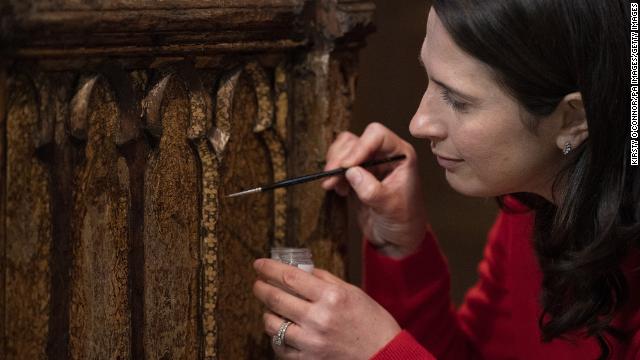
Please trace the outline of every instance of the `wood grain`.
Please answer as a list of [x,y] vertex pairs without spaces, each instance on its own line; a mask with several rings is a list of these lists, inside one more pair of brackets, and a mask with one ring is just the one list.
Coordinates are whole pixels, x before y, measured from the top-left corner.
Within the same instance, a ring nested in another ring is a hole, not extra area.
[[11,0],[0,6],[3,32],[0,38],[0,138],[1,164],[0,215],[0,273],[1,359],[271,359],[270,339],[263,334],[262,306],[251,293],[255,275],[251,265],[256,258],[268,256],[271,245],[310,246],[316,265],[344,277],[346,208],[343,200],[328,194],[315,183],[239,198],[225,199],[224,194],[322,169],[326,148],[338,132],[348,127],[354,95],[356,52],[371,24],[373,3],[362,0],[203,0],[156,1],[112,0]]
[[[272,232],[272,198],[269,192],[252,197],[220,198],[219,221],[219,234],[220,284],[218,300],[217,316],[219,320],[219,338],[218,343],[220,359],[264,359],[270,351],[269,340],[262,332],[262,308],[257,300],[253,297],[251,289],[255,276],[252,264],[256,258],[267,256]],[[257,107],[255,90],[247,76],[240,76],[234,91],[230,117],[231,135],[224,160],[221,164],[221,191],[225,194],[260,183],[269,182],[272,176],[269,164],[269,153],[257,134],[253,132],[257,111]]]
[[87,141],[82,164],[77,169],[74,186],[72,218],[73,222],[73,257],[70,320],[70,352],[73,359],[103,358],[122,359],[128,357],[130,345],[130,312],[128,298],[128,244],[129,174],[125,159],[118,154],[115,142],[118,119],[118,113],[113,93],[104,80],[94,77],[87,80],[87,84],[93,84],[88,92],[86,83],[81,85],[79,95],[86,98],[77,101],[86,104],[87,110],[81,112],[86,118],[76,120],[85,124]]
[[5,321],[6,351],[6,359],[43,358],[45,354],[48,326],[50,298],[50,267],[49,258],[51,243],[51,223],[48,168],[44,163],[36,157],[36,136],[40,125],[36,87],[29,78],[21,75],[14,78],[8,105],[6,125],[7,144],[6,195],[6,273],[5,312],[9,315]]
[[146,357],[157,359],[196,359],[198,352],[198,321],[199,245],[199,224],[200,214],[198,206],[199,191],[198,169],[194,153],[188,142],[187,133],[189,114],[189,103],[186,89],[176,78],[168,80],[161,108],[161,127],[162,133],[157,146],[151,153],[145,174],[144,221],[144,251],[145,255],[144,272],[144,345]]
[[[284,181],[287,177],[285,145],[280,135],[283,131],[278,131],[279,126],[275,122],[275,115],[274,92],[270,84],[267,72],[256,62],[250,62],[245,67],[245,71],[249,76],[255,91],[258,110],[253,131],[261,137],[269,152],[269,157],[273,176],[271,182]],[[274,220],[273,229],[273,245],[284,246],[286,237],[287,215],[287,188],[278,188],[273,191],[273,216]],[[283,96],[281,92],[279,95]]]
[[73,96],[77,94],[77,76],[72,73],[49,73],[36,71],[48,85],[41,90],[42,98],[48,96],[53,101],[48,101],[50,108],[45,108],[41,111],[50,114],[55,114],[54,125],[54,140],[49,146],[42,148],[40,152],[51,164],[51,183],[53,240],[51,254],[51,307],[49,321],[49,327],[50,331],[46,349],[47,359],[66,359],[70,358],[69,343],[69,331],[71,288],[71,276],[73,261],[74,240],[75,235],[72,230],[73,219],[72,219],[74,183],[77,167],[82,161],[84,157],[84,149],[81,143],[71,137],[69,132],[70,106]]
[[[0,318],[4,321],[0,321],[0,334],[2,334],[2,340],[0,343],[0,354],[6,357],[6,343],[7,339],[6,334],[6,264],[7,260],[6,253],[6,221],[0,221]],[[7,181],[6,172],[7,168],[6,163],[6,145],[7,133],[6,120],[8,100],[8,84],[7,71],[4,66],[0,66],[0,179]],[[7,187],[4,185],[0,187],[0,215],[2,219],[6,219],[6,197]]]
[[[334,137],[345,128],[349,121],[350,109],[338,107],[345,101],[334,99],[353,98],[340,84],[345,82],[345,76],[338,61],[331,58],[330,54],[320,49],[307,55],[294,65],[293,98],[295,99],[292,124],[293,139],[290,147],[289,168],[304,174],[316,172],[323,168],[326,152]],[[307,246],[311,248],[317,266],[327,269],[340,276],[344,276],[346,233],[346,205],[343,199],[332,193],[327,194],[316,181],[290,188],[291,194],[289,208],[291,243],[296,246]],[[296,139],[304,139],[304,146],[296,146]],[[313,101],[304,94],[314,93],[316,97]]]

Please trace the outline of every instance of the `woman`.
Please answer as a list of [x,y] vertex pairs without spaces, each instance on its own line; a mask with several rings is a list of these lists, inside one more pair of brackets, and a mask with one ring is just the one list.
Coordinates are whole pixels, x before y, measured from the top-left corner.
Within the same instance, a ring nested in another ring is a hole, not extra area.
[[409,128],[413,136],[428,139],[451,187],[468,196],[497,196],[503,208],[490,232],[477,283],[467,294],[464,304],[457,310],[450,305],[448,272],[426,218],[416,166],[417,159],[411,146],[381,125],[372,123],[360,137],[347,132],[340,134],[328,151],[326,168],[349,167],[368,159],[403,153],[408,159],[374,174],[355,166],[344,177],[325,180],[323,187],[343,195],[353,192],[359,204],[359,219],[365,238],[365,292],[320,269],[311,274],[262,258],[253,263],[259,275],[253,293],[268,306],[264,318],[266,334],[285,341],[273,345],[278,356],[285,359],[640,359],[640,167],[629,165],[629,2],[625,0],[435,0],[429,13],[427,31],[420,55],[430,82]]

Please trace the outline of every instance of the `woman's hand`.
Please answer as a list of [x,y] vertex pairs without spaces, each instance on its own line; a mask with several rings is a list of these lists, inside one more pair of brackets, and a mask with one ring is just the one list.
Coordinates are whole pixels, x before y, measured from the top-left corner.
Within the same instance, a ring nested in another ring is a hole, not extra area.
[[405,160],[377,166],[368,170],[357,167],[348,170],[345,177],[334,177],[326,180],[321,184],[325,190],[335,190],[339,195],[347,196],[351,187],[357,196],[358,212],[358,221],[365,237],[382,252],[393,257],[401,257],[412,253],[420,244],[426,231],[427,219],[418,172],[416,154],[412,146],[379,123],[371,123],[359,137],[349,132],[340,133],[327,152],[325,170],[341,167],[350,167],[371,159],[388,157],[400,154],[407,155]]
[[333,359],[369,359],[400,332],[400,327],[390,314],[360,289],[343,281],[324,270],[315,269],[312,275],[297,268],[268,259],[258,259],[253,263],[259,278],[254,284],[253,291],[256,297],[266,305],[268,310],[264,315],[265,331],[270,337],[274,336],[285,319],[293,322],[286,330],[283,346],[272,345],[277,355],[284,359]]

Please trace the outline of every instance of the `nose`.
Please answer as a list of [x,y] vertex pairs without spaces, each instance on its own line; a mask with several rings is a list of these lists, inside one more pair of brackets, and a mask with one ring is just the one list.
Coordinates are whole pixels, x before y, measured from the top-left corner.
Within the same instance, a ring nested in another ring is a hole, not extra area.
[[435,110],[436,106],[430,106],[430,99],[429,88],[424,94],[418,107],[410,123],[409,128],[411,135],[417,138],[427,138],[434,142],[441,141],[447,137],[447,130],[446,125]]

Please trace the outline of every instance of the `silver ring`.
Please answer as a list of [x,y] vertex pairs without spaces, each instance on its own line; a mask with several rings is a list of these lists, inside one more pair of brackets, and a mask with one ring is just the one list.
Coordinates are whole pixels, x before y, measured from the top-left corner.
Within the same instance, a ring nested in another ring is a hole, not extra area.
[[287,329],[292,323],[291,321],[285,320],[284,320],[279,329],[277,333],[273,336],[272,341],[273,345],[277,346],[281,346],[284,345],[284,341],[285,335]]

